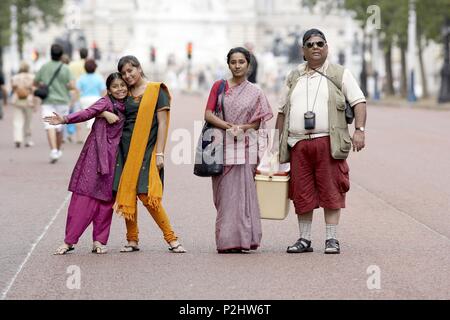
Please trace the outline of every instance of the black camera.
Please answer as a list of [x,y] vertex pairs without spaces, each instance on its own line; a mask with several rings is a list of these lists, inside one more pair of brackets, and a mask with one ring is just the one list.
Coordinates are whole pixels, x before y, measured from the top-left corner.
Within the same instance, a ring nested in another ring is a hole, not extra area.
[[306,111],[308,112],[304,113],[304,126],[305,130],[311,130],[315,129],[315,113],[311,111]]

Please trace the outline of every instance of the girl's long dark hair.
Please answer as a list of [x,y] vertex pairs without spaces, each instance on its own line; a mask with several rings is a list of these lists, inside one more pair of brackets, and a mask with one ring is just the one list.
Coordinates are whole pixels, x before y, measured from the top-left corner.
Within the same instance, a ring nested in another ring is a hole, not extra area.
[[[117,72],[114,72],[109,75],[106,80],[106,86],[107,90],[109,91],[113,81],[118,79],[122,80],[126,85],[126,83],[123,79],[121,73]],[[116,98],[114,98],[108,91],[107,95],[109,97],[113,104],[114,113],[116,113],[116,108],[115,101],[117,101]]]
[[114,72],[109,75],[106,80],[106,87],[109,91],[111,85],[114,80],[119,79],[125,82],[122,77],[121,73],[117,72]]

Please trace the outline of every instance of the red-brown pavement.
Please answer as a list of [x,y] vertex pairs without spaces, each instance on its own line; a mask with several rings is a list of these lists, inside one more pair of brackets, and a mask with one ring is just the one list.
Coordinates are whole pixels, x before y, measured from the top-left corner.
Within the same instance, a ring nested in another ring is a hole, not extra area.
[[[215,250],[215,218],[210,179],[194,177],[191,164],[173,164],[171,153],[179,150],[179,141],[168,140],[164,203],[176,232],[189,253],[175,254],[169,252],[155,223],[143,207],[139,207],[140,242],[141,252],[118,253],[125,240],[124,221],[115,215],[112,224],[108,255],[91,254],[91,227],[83,236],[73,252],[64,256],[52,256],[53,252],[63,239],[69,193],[67,187],[74,164],[81,149],[81,145],[65,143],[63,157],[55,164],[49,164],[49,151],[38,112],[33,119],[34,148],[15,149],[13,144],[11,107],[7,109],[5,118],[0,121],[0,216],[2,221],[0,229],[0,281],[1,299],[390,299],[450,299],[450,184],[450,112],[445,111],[369,106],[365,151],[349,156],[351,187],[338,231],[342,251],[340,255],[323,255],[325,231],[322,211],[316,211],[313,226],[313,253],[288,255],[284,250],[298,238],[297,220],[292,207],[289,217],[283,221],[263,220],[263,238],[261,248],[255,253],[240,255],[218,255]],[[185,129],[190,133],[192,146],[198,140],[193,134],[195,120],[201,121],[206,98],[202,96],[175,94],[171,116],[171,137]],[[74,274],[71,266],[80,271],[81,279],[79,290],[70,286]],[[373,280],[376,274],[379,269],[379,282]],[[270,99],[276,112],[275,98]]]

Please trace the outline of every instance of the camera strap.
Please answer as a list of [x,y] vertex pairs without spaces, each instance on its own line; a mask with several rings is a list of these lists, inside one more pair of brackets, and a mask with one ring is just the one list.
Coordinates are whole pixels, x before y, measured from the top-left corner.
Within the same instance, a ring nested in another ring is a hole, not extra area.
[[[308,81],[309,83],[309,77],[307,72],[306,74],[306,87],[307,93],[306,91],[307,103],[307,111],[309,111],[309,86]],[[322,79],[322,75],[321,75],[318,86],[316,92],[314,100],[311,111],[314,112],[314,110],[316,102]],[[317,71],[316,69],[312,69],[312,70]],[[320,71],[319,73],[321,74]]]

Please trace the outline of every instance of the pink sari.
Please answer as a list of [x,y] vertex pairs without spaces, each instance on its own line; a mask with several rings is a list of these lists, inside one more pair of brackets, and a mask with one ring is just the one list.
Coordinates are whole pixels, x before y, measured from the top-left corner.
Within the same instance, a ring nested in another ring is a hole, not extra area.
[[267,99],[260,88],[249,82],[245,81],[239,85],[228,89],[225,94],[224,101],[225,121],[235,124],[249,124],[260,120],[260,129],[236,141],[227,137],[224,155],[225,163],[224,172],[221,176],[213,177],[212,182],[214,203],[217,210],[216,227],[216,242],[217,250],[239,249],[246,250],[255,250],[259,247],[262,235],[259,209],[254,178],[256,168],[259,157],[267,146],[265,122],[272,118],[273,114]]

